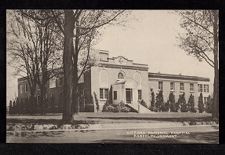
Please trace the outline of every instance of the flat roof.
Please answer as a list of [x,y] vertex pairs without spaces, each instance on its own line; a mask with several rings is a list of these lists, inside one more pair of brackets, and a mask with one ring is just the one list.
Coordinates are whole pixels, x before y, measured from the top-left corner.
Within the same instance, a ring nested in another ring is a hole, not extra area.
[[179,74],[173,74],[157,73],[153,73],[149,72],[148,75],[149,78],[158,78],[173,79],[178,79],[187,80],[200,81],[204,81],[209,82],[210,80],[209,78],[196,76],[183,75]]

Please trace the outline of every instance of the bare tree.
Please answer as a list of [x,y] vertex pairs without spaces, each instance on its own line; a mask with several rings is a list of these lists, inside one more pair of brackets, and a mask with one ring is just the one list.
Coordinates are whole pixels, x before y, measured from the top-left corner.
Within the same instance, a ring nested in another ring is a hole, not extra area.
[[62,50],[62,38],[57,31],[59,31],[57,26],[56,26],[54,21],[52,18],[48,18],[51,11],[47,10],[20,10],[21,15],[24,17],[28,18],[28,20],[32,20],[35,24],[35,27],[37,27],[38,35],[36,36],[39,40],[38,45],[39,48],[38,52],[39,62],[38,73],[39,75],[37,79],[37,83],[40,89],[40,102],[42,105],[42,112],[44,112],[44,104],[46,104],[47,94],[47,85],[49,80],[53,77],[57,75],[59,70],[56,69],[56,67],[60,66],[60,62],[61,56],[59,51]]
[[17,64],[16,64],[18,72],[24,71],[26,73],[32,98],[34,98],[36,91],[37,85],[40,89],[40,101],[42,109],[41,111],[44,113],[43,106],[46,101],[47,87],[47,83],[52,76],[55,76],[55,67],[59,65],[60,61],[60,53],[57,51],[60,51],[60,38],[55,34],[56,28],[55,23],[48,18],[44,19],[44,18],[49,13],[45,10],[14,10],[14,16],[15,20],[11,24],[11,29],[10,29],[13,39],[10,39],[8,43],[9,45],[8,50],[10,54],[13,61],[16,60]]
[[7,52],[8,52],[11,59],[10,58],[9,64],[16,69],[16,74],[20,74],[22,73],[27,76],[27,79],[30,90],[30,96],[32,101],[34,101],[34,97],[36,93],[37,79],[38,76],[37,65],[39,65],[37,59],[38,61],[37,55],[32,51],[36,50],[36,46],[37,42],[32,40],[30,37],[32,35],[30,31],[29,30],[30,26],[25,26],[29,23],[27,22],[23,18],[19,18],[16,12],[7,12],[12,16],[14,17],[6,16],[11,19],[7,22],[7,34],[8,32],[7,39]]
[[[90,52],[90,49],[92,45],[93,40],[96,39],[98,33],[100,28],[117,20],[119,16],[123,14],[125,11],[117,10],[66,10],[62,13],[59,11],[52,10],[52,14],[61,31],[64,36],[64,51],[63,55],[64,81],[64,95],[65,99],[63,117],[64,122],[70,123],[73,119],[73,113],[79,113],[79,107],[77,95],[78,93],[78,83],[79,79],[85,71],[88,65],[88,61]],[[79,55],[82,51],[86,52],[87,56],[83,64],[83,67],[79,68]],[[75,111],[71,110],[74,104],[75,108]]]
[[188,10],[184,11],[178,11],[178,13],[181,17],[181,26],[185,31],[185,33],[181,34],[180,35],[180,47],[186,51],[189,55],[193,55],[194,56],[200,61],[204,61],[214,68],[214,89],[213,93],[214,99],[214,108],[212,116],[218,118],[219,114],[219,77],[219,67],[218,63],[219,55],[218,50],[219,52],[218,44],[219,46],[219,41],[218,37],[219,27],[218,10]]

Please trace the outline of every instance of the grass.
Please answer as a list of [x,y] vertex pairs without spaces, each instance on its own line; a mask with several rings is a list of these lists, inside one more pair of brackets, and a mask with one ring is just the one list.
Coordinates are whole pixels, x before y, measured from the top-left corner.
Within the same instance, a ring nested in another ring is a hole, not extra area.
[[[34,124],[32,123],[37,124],[53,124],[60,125],[62,124],[62,120],[52,119],[7,119],[7,124],[15,124],[19,123],[24,124]],[[75,120],[71,123],[74,124],[95,124],[95,121],[93,120]]]

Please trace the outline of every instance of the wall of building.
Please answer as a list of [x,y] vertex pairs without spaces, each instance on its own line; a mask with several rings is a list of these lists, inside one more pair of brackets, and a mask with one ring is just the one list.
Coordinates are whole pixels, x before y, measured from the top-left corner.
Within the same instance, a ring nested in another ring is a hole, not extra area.
[[[199,81],[198,80],[198,84],[201,84],[202,86],[202,92],[198,91],[197,93],[199,97],[201,92],[203,96],[203,102],[205,97],[206,98],[210,95],[212,99],[213,95],[211,87],[212,89],[212,84],[211,86],[209,82]],[[209,90],[207,91],[204,90],[204,85],[209,85]]]
[[[176,90],[172,91],[175,97],[175,101],[177,102],[180,94],[186,93],[185,94],[185,98],[187,102],[191,94],[194,96],[195,104],[196,107],[197,105],[197,82],[195,81],[179,80],[169,79],[157,78],[151,79],[150,77],[149,82],[149,87],[150,89],[151,87],[156,95],[159,91],[158,86],[158,82],[161,81],[163,82],[163,90],[164,102],[167,102],[168,98],[169,100],[169,95],[171,91],[170,88],[170,83],[174,81],[175,89]],[[190,91],[190,83],[193,83],[194,87],[194,92]],[[181,91],[180,88],[180,83],[184,83],[184,91]]]
[[[130,79],[134,79],[134,75],[139,74],[141,78],[141,82],[142,98],[148,105],[150,105],[149,92],[149,88],[147,87],[148,83],[148,72],[146,71],[140,71],[129,69],[110,68],[107,68],[95,66],[91,68],[91,86],[92,94],[93,96],[95,92],[99,101],[100,109],[101,110],[103,106],[106,102],[106,99],[100,99],[100,88],[107,88],[110,90],[111,85],[115,83],[118,78],[118,74],[121,72],[124,73],[124,79],[128,81]],[[104,82],[101,81],[102,77],[104,77]],[[134,93],[135,97],[137,94],[135,95]],[[95,108],[96,110],[96,107]]]
[[30,95],[30,91],[28,83],[26,79],[22,80],[18,80],[18,96],[20,99],[29,97]]
[[[173,82],[174,82],[175,86],[175,91],[174,89],[173,93],[175,96],[175,100],[177,103],[180,94],[185,93],[185,98],[187,103],[191,94],[194,96],[195,106],[197,109],[198,107],[198,98],[200,94],[200,93],[198,90],[198,83],[205,84],[209,85],[209,82],[195,81],[190,80],[174,79],[156,78],[149,78],[149,89],[151,89],[152,88],[155,94],[155,97],[158,92],[159,92],[158,85],[159,81],[162,81],[163,83],[163,90],[164,102],[165,102],[169,99],[169,95],[171,91],[170,88],[170,83]],[[204,97],[202,98],[207,97],[210,95],[210,92],[202,92],[203,96]],[[184,91],[181,91],[180,88],[180,83],[184,83]],[[194,86],[194,91],[190,91],[190,84],[191,82]]]

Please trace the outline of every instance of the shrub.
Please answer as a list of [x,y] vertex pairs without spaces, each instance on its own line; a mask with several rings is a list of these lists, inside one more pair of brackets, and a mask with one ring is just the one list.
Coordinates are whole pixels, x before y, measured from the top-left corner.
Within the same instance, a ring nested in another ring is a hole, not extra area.
[[212,106],[213,100],[210,96],[209,94],[205,107],[205,111],[208,113],[212,113]]
[[104,106],[103,107],[103,112],[130,112],[131,110],[131,108],[127,107],[123,101],[122,101],[118,104],[110,104],[108,100],[107,100]]
[[115,112],[115,107],[111,105],[108,105],[105,110],[107,111],[105,112]]
[[156,109],[157,111],[161,111],[161,107],[164,102],[163,99],[163,92],[161,91],[157,94],[156,99],[156,101],[155,106],[156,104]]
[[157,110],[156,106],[148,108],[152,111],[157,112]]
[[125,104],[122,100],[118,105],[118,106],[123,107],[125,107]]
[[204,107],[203,100],[203,96],[201,92],[198,100],[198,105],[199,113],[205,112],[204,111]]
[[107,112],[107,108],[110,104],[108,100],[107,100],[103,107],[102,112]]
[[156,110],[155,103],[155,95],[152,88],[151,91],[151,105],[149,109],[153,111],[154,111],[155,108]]
[[188,112],[188,104],[186,103],[185,94],[184,92],[182,95],[181,94],[178,100],[179,104],[181,105],[181,112]]
[[99,110],[99,105],[97,96],[95,92],[94,91],[94,95],[96,106],[97,113]]
[[121,108],[121,112],[130,112],[131,110],[132,109],[126,106],[125,106]]
[[13,106],[12,104],[12,101],[10,99],[9,106],[9,111],[8,111],[11,115]]
[[195,114],[196,110],[194,106],[194,96],[191,94],[188,101],[188,111],[193,112],[194,112]]
[[169,97],[168,104],[169,102],[169,107],[171,112],[177,112],[178,108],[177,109],[175,101],[175,97],[173,93],[174,92],[170,92]]
[[164,104],[164,111],[167,112],[169,111],[170,105],[168,101]]
[[113,106],[115,107],[115,112],[121,112],[121,110],[124,106],[125,108],[125,104],[122,100],[119,104]]
[[176,111],[177,113],[180,108],[180,103],[178,102],[175,103],[175,104]]

